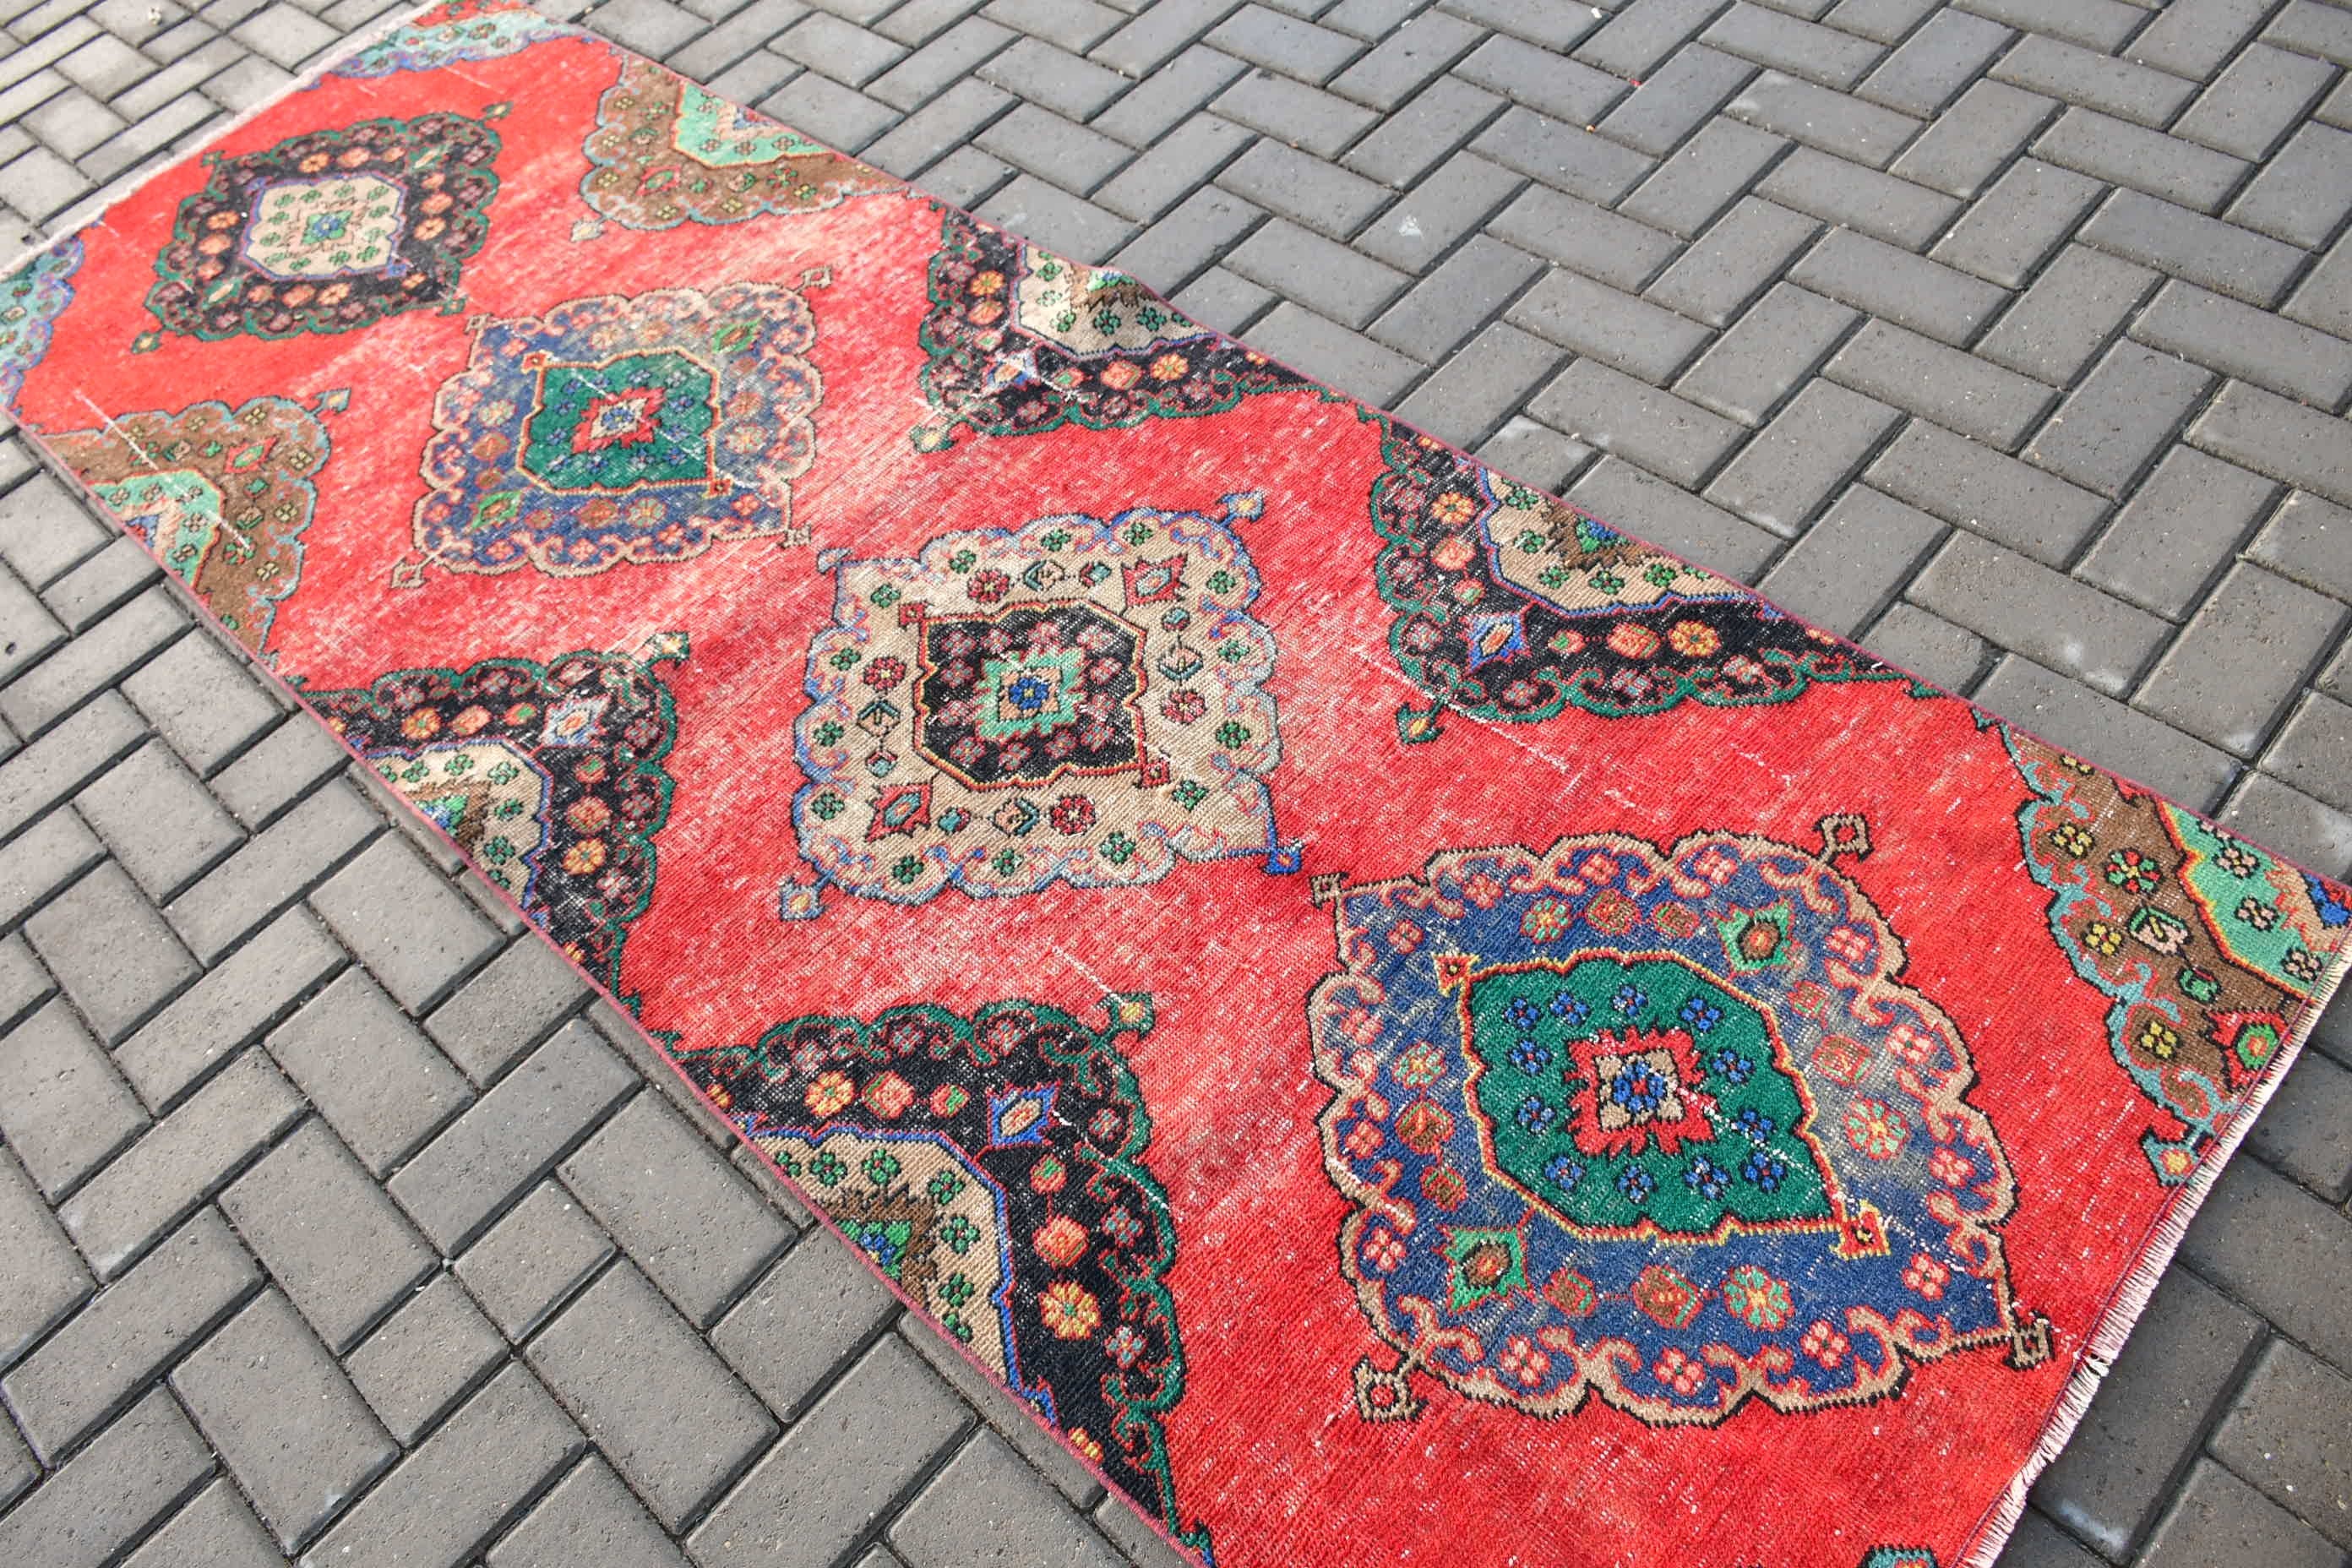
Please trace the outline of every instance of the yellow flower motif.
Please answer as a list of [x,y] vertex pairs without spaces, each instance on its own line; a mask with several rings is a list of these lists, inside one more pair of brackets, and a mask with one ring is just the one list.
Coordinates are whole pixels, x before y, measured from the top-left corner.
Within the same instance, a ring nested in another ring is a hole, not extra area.
[[1079,1340],[1090,1337],[1101,1322],[1100,1306],[1094,1296],[1075,1281],[1063,1280],[1049,1286],[1040,1300],[1040,1315],[1046,1328],[1057,1337],[1066,1340]]

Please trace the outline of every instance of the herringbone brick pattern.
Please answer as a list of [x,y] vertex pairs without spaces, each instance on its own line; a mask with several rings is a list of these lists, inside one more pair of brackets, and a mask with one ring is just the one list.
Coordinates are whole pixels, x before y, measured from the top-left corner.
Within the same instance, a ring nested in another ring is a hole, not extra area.
[[[1127,267],[1206,320],[1461,444],[2318,867],[2352,867],[2352,7],[2311,0],[566,0],[584,23],[1066,253]],[[0,1562],[486,1564],[555,1562],[866,1564],[1160,1560],[1092,1482],[932,1348],[783,1196],[761,1191],[641,1080],[570,979],[391,833],[363,787],[11,440],[0,461]],[[2210,1207],[2005,1561],[2015,1568],[2342,1566],[2352,1542],[2352,1026],[2336,1019],[2295,1072]],[[75,226],[113,187],[203,139],[386,10],[383,2],[0,0],[0,241]],[[457,934],[427,952],[395,939],[428,919]]]

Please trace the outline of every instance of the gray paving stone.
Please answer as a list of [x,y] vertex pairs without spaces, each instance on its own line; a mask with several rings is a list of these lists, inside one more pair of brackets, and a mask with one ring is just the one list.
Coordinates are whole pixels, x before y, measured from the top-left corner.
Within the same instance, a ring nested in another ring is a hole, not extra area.
[[568,1475],[486,1556],[487,1568],[578,1568],[584,1563],[603,1568],[687,1568],[686,1559],[608,1465],[592,1453]]
[[345,1359],[346,1369],[376,1415],[403,1447],[410,1447],[507,1356],[507,1346],[453,1278],[436,1273]]
[[1233,243],[1265,216],[1258,209],[1225,192],[1213,188],[1195,189],[1172,211],[1126,246],[1113,258],[1114,263],[1168,296],[1179,291],[1177,286],[1202,274]]
[[[344,767],[351,759],[321,726],[304,715],[279,724],[213,777],[208,784],[215,795],[249,830],[262,827],[322,780]],[[184,647],[208,645],[209,639],[184,638],[164,656],[168,658]]]
[[827,1232],[814,1232],[778,1262],[710,1333],[711,1343],[772,1409],[789,1420],[795,1417],[841,1362],[882,1331],[898,1310],[897,1300],[847,1247]]
[[812,70],[794,77],[756,106],[761,111],[830,146],[853,153],[870,143],[898,118],[894,109]]
[[570,1464],[583,1447],[581,1434],[528,1370],[510,1365],[469,1400],[352,1509],[302,1560],[312,1568],[410,1568],[411,1564],[450,1568],[470,1558],[547,1480]]
[[1236,7],[1235,0],[1163,0],[1159,4],[1142,7],[1123,7],[1136,12],[1131,20],[1090,49],[1090,57],[1124,73],[1144,79],[1191,46],[1207,27]]
[[51,813],[0,848],[0,924],[12,926],[105,858],[105,847],[69,806]]
[[[86,1300],[94,1289],[89,1272],[26,1174],[14,1160],[0,1154],[0,1256],[8,1258],[8,1290],[0,1293],[0,1367],[13,1361],[27,1346]],[[0,1485],[0,1493],[13,1489]]]
[[1679,49],[1661,68],[1637,81],[1634,91],[1610,111],[1596,129],[1614,141],[1654,157],[1664,157],[1706,121],[1755,74],[1755,66],[1748,60],[1696,44]]
[[2278,490],[2273,482],[2187,447],[2175,446],[2139,486],[2077,570],[2085,580],[2168,618],[2179,618],[2216,576]]
[[1717,118],[1707,122],[1662,163],[1621,205],[1626,215],[1686,237],[1695,237],[1731,203],[1740,198],[1756,178],[1790,143],[1784,139],[1733,120]]
[[[1201,198],[1223,198],[1227,211],[1255,215],[1256,209],[1223,193],[1198,188],[1251,140],[1247,132],[1223,120],[1205,115],[1189,119],[1093,194],[1096,200],[1112,211],[1139,222],[1150,222],[1173,208],[1180,213]],[[1049,154],[1025,166],[1045,177],[1053,174]],[[1225,232],[1212,248],[1212,253],[1236,236]]]
[[2321,693],[2307,694],[2263,759],[2264,770],[2343,810],[2352,806],[2352,707]]
[[1654,163],[1649,157],[1585,132],[1575,122],[1564,122],[1515,106],[1475,137],[1472,147],[1494,161],[1576,196],[1600,204],[1612,203],[1649,174]]
[[1951,107],[1937,117],[1890,167],[1896,175],[1957,196],[1974,197],[2012,156],[2061,107],[2052,99],[1999,82],[1979,79]]
[[147,1120],[99,1044],[93,1040],[64,998],[53,1000],[0,1038],[0,1133],[44,1193],[54,1198],[98,1167],[146,1127]]
[[348,1151],[324,1126],[314,1121],[295,1131],[226,1191],[220,1205],[276,1281],[331,1349],[342,1353],[434,1268],[434,1256]]
[[2247,1147],[2256,1155],[2333,1203],[2352,1195],[2352,1073],[2315,1050],[2302,1054],[2249,1136]]
[[93,519],[62,483],[47,473],[37,473],[0,497],[0,557],[32,588],[40,590],[109,542],[112,533]]
[[1440,12],[1425,12],[1385,32],[1370,52],[1358,59],[1331,82],[1334,90],[1380,109],[1389,110],[1416,92],[1486,37],[1480,26]]
[[1702,29],[1719,6],[1706,0],[1651,0],[1612,17],[1574,51],[1577,58],[1623,77],[1638,79]]
[[502,1217],[458,1261],[456,1271],[509,1340],[521,1341],[614,1252],[614,1244],[571,1194],[554,1182],[545,1182]]
[[2241,755],[2251,755],[2261,744],[2275,717],[2333,646],[2345,620],[2346,606],[2248,562],[2234,565],[2146,681],[2135,704],[2188,731]]
[[2282,1506],[2343,1546],[2352,1545],[2352,1382],[2285,1341],[2273,1340],[2264,1352],[2230,1414],[2214,1434],[2213,1455]]
[[181,1362],[170,1381],[205,1436],[288,1552],[293,1552],[397,1456],[399,1450],[328,1352],[280,1294],[266,1291]]
[[[901,42],[921,43],[912,55],[872,83],[875,97],[884,103],[904,110],[919,107],[1013,43],[1019,35],[981,16],[965,16],[933,37],[897,27],[895,16],[879,30]],[[909,5],[905,11],[917,11],[920,5]]]
[[1248,328],[1251,344],[1283,363],[1380,407],[1391,404],[1422,369],[1415,363],[1324,317],[1286,300]]
[[589,997],[588,987],[549,942],[533,934],[517,939],[430,1014],[424,1026],[442,1050],[478,1086],[496,1079],[518,1056],[535,1045]]
[[1212,267],[1172,298],[1171,302],[1191,320],[1229,333],[1238,333],[1274,303],[1274,293],[1263,286],[1242,278],[1220,267]]
[[2196,92],[2192,82],[2045,36],[2028,33],[1992,69],[1993,78],[2152,127],[2165,124]]
[[1756,187],[1759,194],[1834,224],[1840,224],[1907,247],[1918,248],[1944,228],[1958,206],[1954,198],[1889,174],[1883,174],[1809,148],[1800,148],[1778,163]]
[[2044,665],[2077,677],[2095,690],[2113,696],[2122,695],[2169,632],[2163,621],[1964,529],[1952,536],[1908,590],[1907,596],[1924,607]]
[[1924,421],[1913,421],[1872,465],[1867,476],[1872,485],[1936,515],[2007,544],[2047,564],[2063,564],[2089,535],[2105,510],[2099,497],[2033,468],[1990,447]]
[[1182,1568],[1193,1559],[1178,1552],[1145,1523],[1133,1504],[1117,1495],[1107,1497],[1092,1512],[1095,1524],[1137,1568]]
[[344,781],[334,781],[314,792],[175,900],[165,910],[172,925],[202,961],[213,963],[232,945],[275,917],[383,826],[383,820],[361,792]]
[[1609,451],[1681,485],[1694,486],[1742,436],[1738,426],[1674,395],[1662,392],[1591,359],[1578,359],[1529,403],[1529,412],[1546,424],[1596,448]]
[[110,1042],[124,1037],[198,973],[198,966],[120,868],[110,861],[66,889],[26,922],[26,938],[100,1037]]
[[1214,113],[1238,126],[1260,132],[1292,147],[1325,159],[1334,159],[1379,118],[1371,111],[1327,91],[1263,71],[1244,74],[1213,101]]
[[1852,488],[1782,556],[1757,586],[1770,600],[1832,630],[1852,636],[1886,604],[1947,531],[1941,521],[1859,484]]
[[40,597],[68,629],[78,633],[94,624],[160,577],[160,570],[152,557],[132,538],[121,535],[53,583]]
[[688,1549],[701,1568],[825,1568],[925,1471],[970,1423],[970,1415],[929,1370],[897,1340],[886,1337],[855,1364],[688,1538]]
[[2087,247],[2069,245],[2050,260],[2030,287],[2013,301],[1974,348],[1976,354],[2051,384],[2069,384],[2159,281],[2154,271]]
[[206,1487],[125,1560],[124,1568],[178,1568],[184,1564],[204,1563],[205,1568],[280,1568],[284,1561],[269,1536],[231,1483],[218,1479]]
[[2116,191],[2080,230],[2084,242],[2260,306],[2273,303],[2302,264],[2302,253],[2275,240],[2137,192]]
[[11,1511],[0,1516],[0,1561],[54,1568],[98,1568],[196,1489],[212,1470],[213,1458],[167,1391],[153,1391]]
[[560,1167],[563,1180],[656,1285],[698,1325],[707,1325],[790,1241],[793,1232],[766,1206],[702,1136],[658,1098],[642,1095],[608,1121]]
[[13,935],[0,941],[0,1031],[12,1026],[56,992],[54,982],[41,967],[20,935]]
[[1776,71],[1765,71],[1727,106],[1731,115],[1813,148],[1838,160],[1884,170],[1922,127],[1919,120]]
[[1569,493],[1570,499],[1625,531],[1738,581],[1752,581],[1780,546],[1774,536],[1618,458],[1608,456],[1586,471]]
[[116,1048],[114,1060],[152,1110],[166,1109],[218,1061],[255,1039],[345,962],[345,956],[307,910],[290,910],[195,983]]
[[1402,108],[1390,111],[1340,159],[1343,167],[1391,186],[1401,186],[1419,178],[1453,153],[1504,107],[1499,97],[1449,74],[1436,79]]
[[1224,267],[1349,328],[1363,328],[1407,286],[1408,279],[1394,270],[1281,217],[1271,217],[1223,258]]
[[382,838],[310,895],[310,905],[404,1008],[426,1012],[500,946],[498,934],[457,890],[395,838]]
[[1534,487],[1556,492],[1565,489],[1570,480],[1597,456],[1592,449],[1525,416],[1514,416],[1476,448],[1476,455],[1492,468]]
[[2262,1322],[2191,1274],[2169,1272],[2144,1311],[2074,1435],[2035,1488],[2034,1501],[2089,1542],[2119,1560],[2125,1559],[2168,1501],[2181,1472],[2194,1458],[2202,1434],[2238,1381],[2265,1333]]
[[2196,809],[2209,810],[2219,802],[2238,767],[2229,755],[2122,703],[2102,696],[2022,657],[2005,656],[1972,695],[1979,702],[2000,716],[2042,736],[2063,735],[2071,752]]
[[154,1238],[184,1218],[304,1111],[300,1099],[262,1053],[250,1050],[216,1074],[173,1112],[156,1124],[59,1207],[58,1217],[103,1281],[118,1276]]
[[861,87],[907,56],[907,48],[835,16],[817,11],[776,37],[771,47],[780,53],[852,88]]
[[1965,436],[2004,448],[2012,447],[2051,403],[2053,395],[2039,384],[1921,335],[1874,319],[1865,321],[1822,369],[1826,377]]
[[1977,79],[1978,75],[2016,37],[2007,26],[1956,10],[1941,10],[1931,16],[1871,72],[1859,89],[1862,97],[1915,116],[1930,116]]
[[268,1047],[371,1171],[380,1177],[415,1150],[474,1099],[473,1090],[367,973],[349,969],[268,1037]]
[[2313,100],[2326,89],[2335,75],[2324,61],[2256,43],[2238,55],[2173,126],[2174,133],[2248,160],[2264,157],[2309,109]]
[[1833,492],[1859,468],[1902,416],[1895,410],[1829,383],[1809,383],[1706,488],[1706,496],[1763,528],[1788,537],[1797,536]]
[[608,1269],[528,1344],[525,1353],[537,1372],[664,1524],[675,1530],[703,1509],[776,1436],[778,1424],[638,1271],[625,1261]]
[[464,1246],[520,1192],[545,1173],[586,1130],[638,1086],[636,1075],[587,1024],[576,1021],[567,1026],[489,1090],[392,1179],[387,1189],[446,1255]]
[[2130,328],[2135,338],[2252,383],[2322,407],[2335,407],[2352,388],[2352,344],[2190,284],[2176,280],[2168,283]]
[[2305,0],[2295,0],[2282,9],[2263,34],[2265,38],[2284,47],[2299,50],[2343,63],[2352,62],[2352,28],[2335,9]]
[[41,1468],[12,1426],[0,1426],[0,1508],[12,1503],[40,1479]]
[[1832,87],[1849,89],[1876,65],[1885,51],[1871,40],[1741,0],[1716,18],[1701,36],[1706,43],[1751,61]]
[[0,715],[20,734],[32,735],[55,722],[186,629],[188,618],[166,588],[157,585],[134,598],[0,691]]
[[2250,557],[2289,577],[2339,598],[2352,598],[2352,511],[2301,491],[2292,491],[2256,537],[2248,551]]
[[1479,226],[1527,184],[1523,176],[1472,153],[1463,151],[1449,157],[1350,243],[1352,247],[1407,271],[1417,271],[1445,253],[1462,236]]
[[2209,214],[2218,212],[2225,200],[2242,184],[2250,168],[2244,161],[2201,145],[2082,108],[2071,108],[2032,144],[2036,156],[2109,183],[2130,187]]
[[1704,344],[1708,334],[1696,324],[1627,294],[1569,272],[1557,269],[1546,275],[1515,302],[1507,315],[1509,323],[1656,384],[1665,381]]
[[1398,406],[1402,419],[1459,447],[1473,447],[1486,437],[1538,386],[1550,378],[1564,355],[1559,348],[1499,321],[1486,328],[1466,349],[1452,356]]
[[925,1485],[889,1528],[889,1542],[910,1568],[985,1568],[989,1564],[1014,1562],[1066,1568],[1121,1568],[1121,1559],[1014,1450],[992,1432],[981,1431]]
[[76,808],[143,891],[159,903],[170,899],[236,847],[244,835],[166,744],[156,742],[139,749],[77,795]]
[[2262,1564],[2262,1568],[2341,1568],[2342,1554],[2325,1539],[2210,1459],[2200,1459],[2186,1479],[2177,1504],[2158,1528],[2140,1561],[2143,1568],[2199,1568],[2220,1563]]
[[2074,230],[2079,219],[2102,192],[2099,181],[2054,164],[2029,158],[2018,161],[1958,219],[1931,252],[1933,259],[1990,279],[2008,289],[2021,289],[2044,258]]
[[1760,425],[1793,387],[1821,363],[1858,319],[1853,310],[1784,281],[1747,311],[1676,384],[1678,393],[1747,425]]
[[[1076,121],[1087,121],[1125,88],[1125,78],[1034,37],[1023,37],[991,58],[981,73],[983,79]],[[897,81],[908,67],[902,67],[883,80]],[[913,66],[930,51],[927,48],[907,63]]]
[[1328,80],[1361,51],[1357,40],[1251,3],[1231,16],[1206,35],[1209,42],[1236,57],[1315,85]]
[[1482,235],[1475,236],[1383,313],[1369,332],[1375,340],[1423,362],[1433,363],[1444,358],[1545,268],[1543,262],[1521,250]]
[[2024,451],[2025,458],[2084,488],[2113,496],[2121,495],[2173,437],[2215,380],[2209,371],[2134,342],[2118,342],[2061,404]]
[[131,1399],[133,1393],[227,1315],[258,1279],[250,1260],[215,1210],[205,1209],[54,1333],[0,1380],[9,1409],[44,1462],[53,1464]]
[[595,12],[596,29],[635,51],[659,58],[684,45],[701,30],[701,24],[693,16],[666,0],[608,0]]
[[2183,0],[2158,16],[2132,39],[2125,53],[2127,58],[2186,78],[2204,76],[2223,62],[2259,25],[2271,8],[2253,0]]
[[2182,1259],[2342,1372],[2352,1366],[2352,1304],[2334,1284],[2352,1263],[2352,1220],[2255,1161],[2236,1161],[2227,1167],[2183,1241]]
[[144,738],[145,731],[135,711],[118,694],[103,694],[43,736],[34,740],[0,763],[0,834],[13,834],[58,801],[67,797]]
[[2281,312],[2290,318],[2340,337],[2352,337],[2352,247],[2340,240],[2296,288]]
[[2352,132],[2309,123],[2298,129],[2288,142],[2260,169],[2243,194],[2228,208],[2230,220],[2293,244],[2315,248],[2326,242],[2352,205]]
[[[862,157],[877,166],[903,175],[911,175],[957,149],[965,147],[970,138],[1016,102],[1013,95],[982,81],[961,80],[912,113],[863,150]],[[1066,125],[1049,111],[1028,105],[1025,112]],[[1095,141],[1117,147],[1097,136]]]
[[64,642],[68,631],[46,605],[11,571],[0,571],[0,680],[11,679]]
[[1139,147],[1150,145],[1205,103],[1231,81],[1248,68],[1244,63],[1213,48],[1193,46],[1150,73],[1091,121],[1092,128]]
[[1969,341],[2008,297],[2000,288],[1853,231],[1833,229],[1790,269],[1790,279],[1812,290],[1949,343],[1961,344]]
[[1681,248],[1668,234],[1542,186],[1531,184],[1487,226],[1487,233],[1611,286],[1630,291],[1638,289]]
[[1724,326],[1780,274],[1785,262],[1822,227],[1817,220],[1758,198],[1744,199],[1686,249],[1647,289],[1647,297],[1681,313],[1717,327]]
[[1217,175],[1219,184],[1253,203],[1336,239],[1343,239],[1358,231],[1390,198],[1391,192],[1337,165],[1269,140],[1259,140]]

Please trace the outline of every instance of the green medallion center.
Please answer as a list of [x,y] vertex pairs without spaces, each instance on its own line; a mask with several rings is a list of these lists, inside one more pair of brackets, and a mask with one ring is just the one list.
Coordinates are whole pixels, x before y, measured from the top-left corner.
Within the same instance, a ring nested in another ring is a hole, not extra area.
[[1486,971],[1471,978],[1465,1002],[1472,1074],[1469,1095],[1488,1167],[1573,1227],[1612,1230],[1650,1225],[1670,1235],[1710,1235],[1727,1219],[1750,1225],[1831,1219],[1834,1214],[1827,1180],[1805,1135],[1809,1112],[1799,1086],[1781,1067],[1771,1026],[1751,1001],[1674,959],[1594,955]]
[[623,491],[650,485],[704,482],[709,471],[709,438],[715,423],[713,375],[707,368],[675,350],[629,353],[598,364],[550,364],[541,373],[538,401],[526,425],[520,465],[551,488],[562,490]]

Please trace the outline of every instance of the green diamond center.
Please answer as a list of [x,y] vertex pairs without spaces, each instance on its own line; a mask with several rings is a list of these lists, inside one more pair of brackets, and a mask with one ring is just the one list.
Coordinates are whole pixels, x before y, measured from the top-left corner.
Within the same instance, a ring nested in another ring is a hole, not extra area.
[[651,485],[704,482],[709,472],[710,436],[716,421],[713,375],[709,369],[675,350],[628,353],[597,364],[556,363],[541,369],[537,402],[526,424],[520,465],[551,489],[568,491],[624,491]]
[[1499,967],[1473,976],[1464,1000],[1471,1067],[1468,1097],[1489,1173],[1511,1184],[1573,1228],[1613,1231],[1648,1226],[1673,1236],[1715,1235],[1727,1220],[1750,1226],[1833,1219],[1830,1185],[1808,1135],[1811,1111],[1762,1012],[1748,999],[1677,959],[1592,956]]

